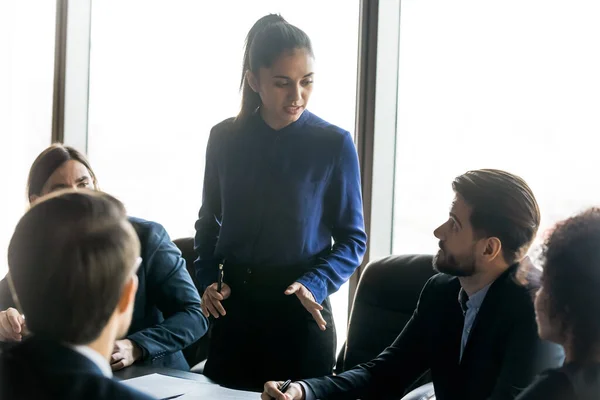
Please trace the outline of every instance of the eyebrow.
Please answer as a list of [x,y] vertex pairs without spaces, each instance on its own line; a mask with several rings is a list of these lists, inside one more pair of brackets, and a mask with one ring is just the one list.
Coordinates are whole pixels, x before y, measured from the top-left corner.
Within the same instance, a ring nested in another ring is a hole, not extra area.
[[[69,186],[62,183],[59,183],[54,185],[50,188],[50,191],[54,191],[59,189],[66,188]],[[88,176],[80,176],[76,181],[76,183],[80,183],[90,179]]]
[[61,183],[53,185],[50,189],[50,192],[52,192],[59,189],[66,188],[69,186]]
[[462,224],[457,216],[457,215],[452,212],[450,212],[449,215],[456,221],[460,228],[461,227],[462,229]]
[[[282,79],[293,80],[290,77],[282,75],[276,75],[272,77]],[[310,77],[314,75],[314,72],[312,72],[308,74],[302,77],[305,78]]]

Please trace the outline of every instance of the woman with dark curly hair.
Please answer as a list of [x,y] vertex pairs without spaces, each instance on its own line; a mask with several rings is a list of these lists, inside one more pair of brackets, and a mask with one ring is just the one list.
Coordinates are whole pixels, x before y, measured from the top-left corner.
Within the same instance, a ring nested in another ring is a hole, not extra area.
[[541,338],[555,342],[563,346],[565,351],[565,362],[562,368],[546,371],[528,388],[519,396],[517,400],[583,400],[600,399],[600,208],[592,208],[558,224],[545,242],[542,255],[543,265],[542,285],[537,295],[535,304],[539,334]]

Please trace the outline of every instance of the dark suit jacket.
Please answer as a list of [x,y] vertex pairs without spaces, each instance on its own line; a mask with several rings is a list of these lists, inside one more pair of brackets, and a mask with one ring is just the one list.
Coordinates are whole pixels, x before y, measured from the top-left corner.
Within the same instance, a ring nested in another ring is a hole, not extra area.
[[152,398],[129,388],[103,375],[99,368],[90,360],[77,352],[69,348],[52,341],[32,337],[2,353],[0,357],[0,399],[21,400],[47,400],[51,399],[64,400],[98,400],[102,399],[147,400]]
[[518,268],[516,264],[498,278],[491,286],[478,313],[462,358],[459,363],[461,337],[464,319],[458,300],[460,285],[458,278],[443,274],[437,274],[428,281],[424,287],[414,314],[394,343],[373,360],[337,376],[309,379],[305,381],[318,399],[343,399],[400,398],[408,386],[425,371],[431,370],[437,400],[457,400],[512,399],[531,382],[538,373],[544,369],[560,365],[564,356],[561,347],[539,340],[532,301],[532,288],[524,287],[514,278]]
[[[164,228],[157,223],[130,217],[130,221],[137,233],[141,244],[142,263],[138,271],[139,285],[136,295],[132,322],[127,337],[140,346],[143,352],[141,364],[187,370],[189,367],[181,350],[195,342],[207,332],[208,322],[201,312],[199,295],[186,268],[186,264],[178,248],[173,244]],[[10,307],[14,307],[5,278],[0,284],[0,311]]]

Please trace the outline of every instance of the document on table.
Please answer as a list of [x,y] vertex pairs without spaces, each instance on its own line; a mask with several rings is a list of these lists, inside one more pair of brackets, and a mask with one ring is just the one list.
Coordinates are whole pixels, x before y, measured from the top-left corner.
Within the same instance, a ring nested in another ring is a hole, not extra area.
[[207,381],[206,383],[198,381],[179,378],[154,373],[140,377],[124,380],[121,383],[155,398],[164,399],[182,395],[186,393],[191,392],[199,386],[214,386]]
[[204,400],[208,399],[241,400],[260,400],[261,393],[229,389],[215,384],[209,384],[205,385],[203,384],[195,387],[192,391],[188,392],[182,396],[177,398],[177,400]]

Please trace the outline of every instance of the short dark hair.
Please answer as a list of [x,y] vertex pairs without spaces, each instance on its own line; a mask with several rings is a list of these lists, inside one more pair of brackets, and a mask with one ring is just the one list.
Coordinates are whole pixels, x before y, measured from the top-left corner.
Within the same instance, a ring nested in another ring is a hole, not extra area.
[[85,166],[89,172],[92,179],[94,188],[98,188],[97,178],[86,156],[74,148],[60,143],[55,143],[50,146],[40,153],[31,166],[29,173],[27,185],[27,194],[28,200],[33,196],[40,196],[44,185],[55,171],[66,162],[70,160],[74,160],[79,162]]
[[237,117],[237,121],[242,121],[254,113],[261,104],[261,100],[259,94],[253,91],[246,79],[246,71],[256,73],[260,68],[269,67],[275,62],[278,57],[285,53],[297,49],[306,49],[310,55],[314,56],[312,45],[310,39],[306,33],[299,28],[289,23],[280,14],[269,14],[257,20],[250,30],[246,38],[241,81],[242,99],[241,109]]
[[34,334],[73,344],[89,343],[98,337],[116,308],[124,286],[140,252],[139,241],[127,219],[124,207],[118,200],[104,193],[88,190],[75,191],[67,190],[50,194],[34,205],[20,220],[11,239],[8,250],[9,277],[30,331]]
[[557,317],[562,323],[563,334],[568,331],[572,334],[573,348],[576,361],[585,362],[600,343],[600,208],[592,208],[557,224],[544,243],[541,256],[543,269],[542,282],[548,301],[547,306],[550,317]]
[[470,222],[477,236],[497,237],[501,241],[502,247],[502,254],[506,262],[510,264],[524,257],[536,234],[540,223],[540,213],[538,204],[532,191],[525,181],[521,178],[505,171],[490,169],[468,171],[455,179],[452,185],[454,191],[461,196],[471,208]]

